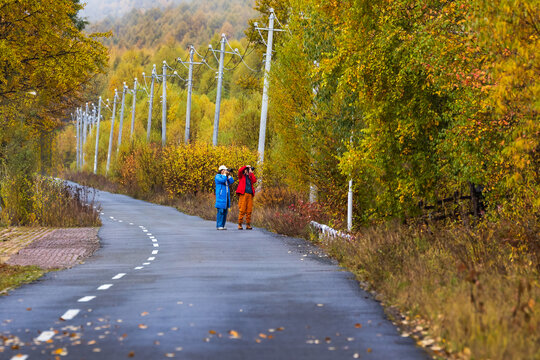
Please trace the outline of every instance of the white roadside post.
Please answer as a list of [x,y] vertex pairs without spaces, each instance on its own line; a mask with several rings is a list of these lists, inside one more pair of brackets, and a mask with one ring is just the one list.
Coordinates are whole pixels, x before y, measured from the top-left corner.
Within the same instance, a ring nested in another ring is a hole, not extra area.
[[351,229],[352,231],[353,208],[353,189],[352,191],[353,184],[353,180],[351,179],[350,178],[349,183],[348,199],[347,220],[347,228],[350,233]]

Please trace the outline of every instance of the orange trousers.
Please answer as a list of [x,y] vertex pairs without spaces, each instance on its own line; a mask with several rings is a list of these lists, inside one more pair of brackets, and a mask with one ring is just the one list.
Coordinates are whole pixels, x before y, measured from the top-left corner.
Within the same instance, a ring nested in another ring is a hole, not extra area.
[[238,202],[239,209],[239,213],[238,224],[243,224],[244,215],[246,219],[246,224],[250,225],[251,223],[251,218],[253,206],[253,195],[248,193],[244,193],[246,194],[238,194],[239,196],[239,204]]

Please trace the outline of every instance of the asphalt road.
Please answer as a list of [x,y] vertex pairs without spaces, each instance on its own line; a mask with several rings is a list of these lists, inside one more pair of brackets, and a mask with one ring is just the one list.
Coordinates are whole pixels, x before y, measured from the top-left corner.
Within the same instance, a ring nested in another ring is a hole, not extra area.
[[151,204],[124,196],[100,192],[99,199],[103,209],[103,225],[99,232],[101,247],[91,259],[72,269],[49,273],[39,281],[22,287],[0,298],[0,337],[4,344],[0,359],[10,359],[19,354],[21,359],[125,359],[158,359],[171,357],[185,359],[426,359],[428,355],[409,338],[403,338],[385,317],[379,304],[367,293],[360,289],[353,277],[303,240],[281,237],[262,230],[238,231],[232,223],[227,231],[216,231],[214,222],[183,214],[172,208]]

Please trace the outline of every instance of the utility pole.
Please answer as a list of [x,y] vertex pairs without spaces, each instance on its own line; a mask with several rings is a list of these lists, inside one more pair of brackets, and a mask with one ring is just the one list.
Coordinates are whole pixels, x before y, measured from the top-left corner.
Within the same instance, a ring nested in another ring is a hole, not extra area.
[[98,152],[99,146],[100,124],[101,110],[101,104],[102,100],[101,95],[98,100],[98,110],[97,117],[96,138],[95,148],[94,161],[94,168],[93,170],[94,174],[97,174]]
[[[152,119],[152,109],[153,105],[154,87],[156,76],[156,66],[154,63],[151,76],[151,87],[149,97],[149,108],[147,126],[147,141],[149,144],[150,140],[151,127]],[[144,78],[144,74],[143,72],[143,76]]]
[[269,74],[271,67],[272,45],[273,41],[274,21],[275,17],[273,9],[270,9],[268,32],[267,49],[266,53],[265,66],[264,79],[263,92],[261,112],[260,124],[259,141],[258,147],[259,159],[259,164],[262,165],[264,161],[265,140],[266,132],[266,128],[268,108],[268,98],[269,78]]
[[125,101],[125,97],[127,89],[126,83],[124,81],[123,86],[122,96],[121,107],[120,115],[119,130],[117,146],[117,154],[119,151],[119,147],[120,149],[122,139],[123,121],[124,115]]
[[162,146],[164,147],[166,144],[166,117],[167,113],[166,94],[166,81],[167,77],[166,70],[167,66],[166,61],[163,61],[163,67],[162,69],[163,73],[162,77],[163,85],[162,83],[163,88],[162,93]]
[[218,80],[216,100],[215,109],[215,113],[213,135],[213,146],[217,146],[220,110],[221,94],[223,77],[224,59],[225,49],[226,35],[222,33],[220,44],[220,53],[218,73]]
[[136,105],[137,85],[137,78],[134,79],[133,91],[132,110],[131,128],[130,135],[130,139],[132,142],[133,138],[134,127],[135,115]]
[[349,232],[352,230],[352,226],[353,208],[353,192],[352,188],[353,186],[353,182],[352,177],[349,181],[348,201],[347,218],[347,228]]
[[274,9],[270,9],[269,23],[268,28],[259,28],[255,22],[256,31],[264,30],[268,31],[268,36],[266,44],[267,46],[265,62],[264,84],[261,110],[260,127],[258,148],[259,158],[259,165],[263,165],[264,159],[265,143],[268,108],[268,102],[269,76],[271,68],[271,64],[273,40],[273,35],[274,31],[284,31],[281,29],[274,29],[274,22],[276,18],[275,16]]
[[81,150],[82,148],[82,166],[86,165],[85,164],[85,152],[84,147],[86,143],[87,134],[88,120],[88,116],[89,110],[88,103],[86,103],[85,106],[85,111],[83,115],[83,136]]
[[187,92],[186,116],[185,133],[185,144],[188,144],[190,139],[190,127],[191,105],[192,94],[193,82],[193,65],[200,65],[205,64],[204,58],[202,62],[194,62],[194,55],[196,51],[194,47],[190,44],[189,53],[189,62],[184,62],[180,57],[176,60],[181,63],[185,66],[187,63],[188,67]]
[[108,174],[110,163],[111,154],[112,146],[114,131],[114,127],[115,115],[117,98],[118,96],[117,89],[115,89],[113,103],[113,109],[112,116],[110,133],[107,158],[106,170],[106,174]]
[[188,83],[187,104],[186,113],[185,136],[185,144],[189,144],[190,132],[190,124],[191,102],[192,93],[193,77],[193,64],[194,50],[193,46],[190,46],[189,57]]

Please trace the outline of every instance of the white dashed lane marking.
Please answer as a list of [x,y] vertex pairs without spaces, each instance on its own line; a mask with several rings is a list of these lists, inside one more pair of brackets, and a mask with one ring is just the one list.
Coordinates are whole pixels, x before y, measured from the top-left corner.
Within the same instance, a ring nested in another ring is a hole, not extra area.
[[150,233],[145,234],[151,237],[153,235]]
[[148,232],[149,231],[145,229],[141,230],[144,232]]
[[159,244],[155,243],[153,243],[154,248],[155,247],[159,247]]
[[104,284],[100,286],[96,289],[99,290],[106,290],[113,286],[113,284]]
[[153,250],[152,253],[154,255],[158,254],[159,251],[157,250]]
[[142,264],[144,265],[150,265],[150,262],[146,262],[144,263]]
[[49,340],[55,335],[54,331],[43,331],[36,339],[35,337],[35,341],[45,342]]
[[97,296],[85,296],[83,297],[76,301],[81,302],[88,302],[94,299]]
[[142,266],[138,266],[133,269],[138,270],[145,268]]
[[28,359],[28,355],[24,354],[25,355],[21,354],[19,354],[14,356],[10,359],[13,360],[26,360]]
[[126,275],[126,273],[120,273],[111,278],[114,280],[117,280],[122,278],[122,277]]
[[74,318],[80,311],[80,309],[70,309],[64,313],[61,317],[62,320],[70,320]]
[[152,243],[153,241],[154,243],[157,242],[157,239],[152,239]]
[[151,261],[155,260],[155,257],[150,257],[146,260]]

